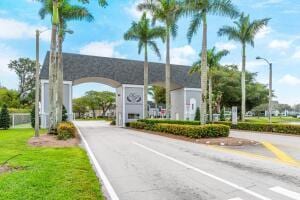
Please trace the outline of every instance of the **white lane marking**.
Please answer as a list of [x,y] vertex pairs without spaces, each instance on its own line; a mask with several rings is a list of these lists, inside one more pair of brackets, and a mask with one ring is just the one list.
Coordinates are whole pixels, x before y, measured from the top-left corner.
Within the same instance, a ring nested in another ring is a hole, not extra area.
[[90,158],[90,159],[99,175],[109,195],[111,199],[112,200],[119,200],[119,198],[116,193],[108,179],[101,167],[96,158],[94,154],[91,150],[88,144],[82,134],[79,128],[76,124],[76,122],[74,122],[75,125],[77,129],[84,146]]
[[243,199],[236,197],[238,198],[232,198],[227,200],[243,200]]
[[270,190],[280,194],[288,197],[295,200],[300,200],[300,193],[299,193],[285,189],[281,187],[277,186],[270,188]]
[[209,173],[202,170],[191,165],[185,163],[181,161],[167,155],[159,152],[143,145],[136,142],[133,142],[133,145],[134,144],[149,151],[158,155],[174,162],[185,167],[193,170],[209,177],[216,180],[228,185],[234,188],[242,191],[259,199],[264,200],[271,200],[271,199],[261,195],[246,188],[240,186],[236,184],[221,178]]

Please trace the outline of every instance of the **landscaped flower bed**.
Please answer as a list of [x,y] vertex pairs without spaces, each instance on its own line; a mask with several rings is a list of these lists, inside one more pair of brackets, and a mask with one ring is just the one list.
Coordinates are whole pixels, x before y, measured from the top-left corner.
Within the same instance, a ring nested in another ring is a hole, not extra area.
[[148,123],[139,121],[137,122],[133,122],[129,123],[130,128],[143,129],[158,132],[167,133],[176,135],[180,135],[193,138],[207,138],[224,137],[228,137],[229,133],[229,126],[223,125],[210,124],[206,125],[184,125],[176,124],[154,123]]

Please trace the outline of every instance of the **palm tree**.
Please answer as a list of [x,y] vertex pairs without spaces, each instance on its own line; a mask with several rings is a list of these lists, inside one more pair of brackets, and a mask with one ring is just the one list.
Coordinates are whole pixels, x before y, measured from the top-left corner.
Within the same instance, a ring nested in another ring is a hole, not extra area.
[[[57,52],[57,32],[59,24],[61,28],[66,26],[61,23],[60,20],[61,20],[60,13],[60,7],[64,5],[65,5],[64,0],[36,0],[42,3],[44,8],[50,8],[51,12],[48,13],[53,15],[52,16],[52,22],[51,45],[50,51],[49,72],[49,105],[50,103],[49,110],[49,131],[50,133],[54,131],[56,126],[56,118],[60,118],[61,117],[57,117],[56,104],[55,106],[57,96],[61,96],[60,99],[61,105],[62,103],[62,95],[56,95],[58,92],[55,88],[55,80],[59,72],[58,71],[58,65],[59,63],[57,62],[59,59],[56,58],[58,53]],[[101,7],[105,7],[107,5],[107,1],[105,0],[98,0],[98,2]],[[91,2],[88,0],[78,0],[78,2],[82,2],[80,3],[87,4]],[[69,12],[67,8],[63,9],[67,12]],[[56,87],[57,88],[62,88],[62,86],[60,87]],[[60,60],[60,64],[61,62],[62,64],[62,60]],[[62,69],[62,65],[60,68]],[[62,106],[58,106],[59,108]]]
[[163,23],[165,27],[166,33],[165,31],[166,51],[166,67],[165,71],[166,91],[166,114],[167,118],[170,118],[170,107],[171,109],[170,100],[170,96],[171,76],[170,53],[170,37],[171,35],[174,39],[176,36],[178,27],[176,23],[178,20],[182,12],[182,8],[180,5],[179,1],[175,0],[149,0],[144,3],[140,3],[137,8],[142,11],[142,10],[149,11],[152,13],[152,19],[154,24],[157,20]]
[[129,40],[138,41],[138,53],[140,54],[143,48],[144,50],[144,118],[147,118],[147,110],[148,82],[148,45],[154,51],[159,58],[161,58],[160,52],[155,41],[154,40],[158,38],[161,38],[164,42],[165,30],[163,27],[153,27],[153,29],[150,25],[150,21],[147,17],[145,12],[144,12],[139,22],[133,22],[131,27],[129,29],[124,35],[124,40]]
[[236,8],[232,3],[231,0],[184,0],[184,7],[185,11],[188,15],[192,15],[192,19],[189,27],[187,36],[190,43],[192,38],[197,32],[202,22],[203,27],[201,59],[201,84],[202,94],[200,99],[201,103],[200,110],[201,108],[201,124],[206,124],[207,102],[207,15],[210,14],[224,16],[228,16],[232,18],[238,16],[238,12]]
[[[216,48],[214,46],[213,48],[207,51],[207,64],[209,68],[208,77],[208,83],[209,105],[209,121],[212,122],[212,104],[213,88],[212,79],[214,75],[218,70],[221,66],[220,62],[223,57],[229,54],[229,51],[225,50],[223,50],[216,52]],[[201,74],[201,70],[202,64],[201,60],[199,60],[192,65],[192,67],[190,71],[191,74],[197,72]],[[198,55],[201,57],[202,54]]]
[[[59,28],[57,40],[58,45],[57,48],[57,63],[54,87],[54,93],[56,104],[56,110],[55,115],[56,120],[55,123],[60,123],[62,120],[63,95],[63,74],[62,51],[62,44],[66,34],[67,30],[67,22],[73,20],[85,20],[90,22],[94,19],[91,13],[85,7],[77,5],[71,5],[69,0],[64,0],[60,5],[58,10],[59,14],[59,24],[58,28]],[[51,15],[53,12],[53,5],[52,0],[42,0],[42,7],[39,12],[40,18],[44,19],[46,15]]]
[[241,110],[241,120],[245,122],[246,102],[246,87],[245,83],[246,65],[246,45],[249,44],[253,47],[254,47],[254,40],[257,33],[268,24],[270,18],[267,18],[251,21],[249,15],[245,16],[243,12],[240,16],[239,20],[234,22],[235,26],[225,26],[220,29],[218,33],[219,36],[227,36],[229,40],[232,40],[240,42],[242,46],[242,63],[241,84],[242,95]]

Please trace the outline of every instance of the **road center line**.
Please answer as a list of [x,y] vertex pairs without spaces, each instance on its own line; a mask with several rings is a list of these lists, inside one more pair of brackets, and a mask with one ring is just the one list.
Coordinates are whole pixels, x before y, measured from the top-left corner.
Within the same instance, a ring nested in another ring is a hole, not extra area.
[[262,200],[271,200],[271,199],[261,195],[248,189],[247,189],[236,184],[221,178],[209,173],[202,170],[193,166],[176,159],[165,154],[159,152],[143,145],[136,142],[134,142],[132,143],[144,149],[156,154],[160,156],[176,163],[185,167],[193,170],[209,177],[216,180],[228,185],[234,188],[242,191],[250,195]]
[[283,188],[278,186],[277,186],[270,188],[270,190],[276,192],[280,194],[288,197],[295,200],[300,200],[300,193],[297,193]]

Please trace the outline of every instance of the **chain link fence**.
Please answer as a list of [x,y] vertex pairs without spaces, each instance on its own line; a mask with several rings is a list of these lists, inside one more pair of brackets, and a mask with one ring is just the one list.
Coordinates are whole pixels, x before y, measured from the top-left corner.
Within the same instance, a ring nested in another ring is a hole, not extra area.
[[31,118],[30,113],[12,113],[14,114],[10,114],[10,119],[12,129],[13,128],[31,128]]

